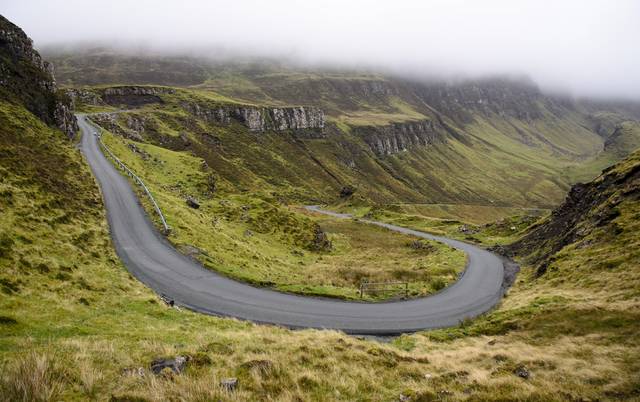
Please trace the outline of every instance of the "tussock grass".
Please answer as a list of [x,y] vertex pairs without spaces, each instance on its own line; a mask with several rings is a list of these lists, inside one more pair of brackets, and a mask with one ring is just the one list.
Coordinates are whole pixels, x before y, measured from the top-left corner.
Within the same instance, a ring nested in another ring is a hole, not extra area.
[[0,399],[6,401],[38,401],[44,402],[58,399],[63,389],[66,375],[64,369],[55,361],[55,357],[47,354],[39,354],[35,352],[30,353],[18,356],[15,360],[9,362],[5,362],[0,368],[2,372],[0,379]]

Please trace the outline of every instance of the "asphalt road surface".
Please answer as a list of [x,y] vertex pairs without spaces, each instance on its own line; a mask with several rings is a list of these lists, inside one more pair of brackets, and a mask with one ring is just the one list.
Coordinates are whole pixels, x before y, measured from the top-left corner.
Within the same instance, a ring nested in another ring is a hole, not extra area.
[[[94,128],[87,123],[84,116],[78,115],[78,121],[83,134],[81,148],[102,190],[112,236],[117,253],[129,271],[138,279],[158,293],[174,300],[176,304],[198,312],[296,328],[320,328],[335,329],[354,334],[389,335],[457,325],[461,320],[479,315],[492,308],[502,298],[503,264],[499,257],[485,250],[466,243],[375,221],[366,222],[422,238],[439,241],[464,251],[469,255],[467,270],[458,281],[435,295],[419,299],[378,303],[349,302],[322,298],[298,296],[256,287],[230,279],[206,269],[193,260],[177,252],[154,227],[139,203],[129,183],[104,156],[99,147]],[[339,217],[347,218],[350,216],[321,211]],[[320,211],[316,206],[307,208]]]

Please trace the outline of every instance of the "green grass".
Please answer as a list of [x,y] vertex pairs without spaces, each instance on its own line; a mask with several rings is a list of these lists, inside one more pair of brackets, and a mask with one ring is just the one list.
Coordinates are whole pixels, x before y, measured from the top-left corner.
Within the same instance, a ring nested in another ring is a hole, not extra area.
[[431,233],[461,240],[489,247],[491,246],[511,243],[517,239],[525,232],[527,228],[548,214],[548,210],[527,208],[499,207],[482,205],[446,204],[394,204],[371,207],[367,206],[357,207],[342,205],[339,210],[353,214],[358,217],[373,219]]
[[574,182],[583,182],[588,181],[599,174],[603,170],[626,156],[630,150],[634,150],[640,148],[640,122],[625,121],[617,125],[606,142],[603,152],[579,167],[575,167],[568,172],[568,174]]
[[387,110],[363,105],[360,110],[350,111],[346,111],[336,117],[332,117],[328,120],[334,122],[340,127],[363,126],[382,126],[397,122],[404,122],[428,119],[425,115],[415,111],[413,107],[398,97],[390,97]]
[[[5,400],[256,400],[342,400],[346,401],[397,400],[402,395],[418,400],[582,400],[637,399],[638,380],[638,310],[637,201],[622,204],[616,223],[624,228],[621,236],[592,232],[595,243],[587,247],[572,246],[562,251],[551,276],[536,278],[527,266],[499,308],[476,321],[462,323],[458,328],[407,335],[385,343],[346,336],[334,331],[294,331],[202,315],[166,307],[152,292],[129,275],[113,251],[99,192],[77,150],[59,133],[48,128],[23,109],[4,103],[0,103],[0,169],[0,273],[2,280],[0,307],[0,399]],[[152,358],[181,354],[193,356],[184,375],[155,377],[148,368]],[[238,390],[229,394],[219,386],[220,379],[238,377]],[[515,372],[524,366],[531,375],[528,379],[519,378]],[[133,375],[141,367],[145,377]]]
[[[197,248],[196,257],[207,267],[237,279],[287,292],[352,299],[360,298],[359,285],[362,280],[373,282],[405,281],[410,283],[409,296],[425,296],[455,281],[465,265],[465,254],[438,243],[426,242],[423,250],[416,250],[411,247],[412,238],[376,227],[319,216],[283,206],[272,195],[257,193],[244,195],[226,192],[220,188],[213,194],[207,184],[212,173],[205,168],[202,160],[187,153],[172,151],[151,145],[136,143],[105,133],[103,140],[115,154],[143,179],[154,195],[172,230],[169,239],[181,249],[190,251],[192,246]],[[319,229],[326,232],[332,244],[331,249],[314,250],[315,232]],[[187,196],[195,196],[201,203],[200,209],[195,210],[187,206],[185,200]],[[394,295],[384,294],[365,294],[365,300],[379,300]],[[153,209],[147,204],[147,209],[153,217]]]
[[[328,123],[322,138],[309,138],[304,133],[284,132],[250,133],[239,123],[223,126],[198,119],[185,110],[184,104],[196,102],[202,106],[214,108],[226,104],[238,104],[263,106],[291,104],[295,99],[286,97],[290,86],[319,85],[319,92],[327,85],[332,103],[338,99],[335,86],[345,85],[345,90],[355,90],[363,85],[391,85],[378,77],[345,77],[340,82],[337,75],[316,77],[311,74],[293,75],[279,84],[273,81],[281,72],[271,72],[245,79],[276,91],[282,85],[282,98],[258,97],[254,99],[234,98],[232,93],[214,92],[211,87],[175,88],[175,93],[160,95],[162,103],[148,105],[118,116],[115,127],[107,127],[116,133],[130,133],[134,130],[148,143],[174,150],[187,150],[206,161],[220,182],[237,192],[258,190],[277,194],[288,203],[340,203],[339,193],[342,186],[349,185],[358,189],[352,202],[359,204],[457,204],[550,209],[562,200],[571,183],[579,177],[587,179],[596,175],[595,160],[611,162],[625,156],[634,141],[618,140],[617,153],[600,154],[604,139],[588,129],[584,115],[574,111],[559,117],[541,106],[543,119],[528,121],[494,115],[470,113],[474,120],[462,126],[444,117],[445,123],[455,128],[459,136],[447,135],[446,141],[381,158],[375,156],[365,141],[366,132],[360,127],[357,135],[352,128],[358,125],[373,126],[436,117],[399,95],[352,96],[352,106],[339,106],[340,113],[327,112]],[[142,130],[135,122],[142,122]]]

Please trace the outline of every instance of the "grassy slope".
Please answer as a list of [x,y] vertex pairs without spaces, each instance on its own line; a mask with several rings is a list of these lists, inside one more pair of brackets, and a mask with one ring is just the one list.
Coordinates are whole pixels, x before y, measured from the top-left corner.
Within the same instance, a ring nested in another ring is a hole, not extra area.
[[[173,95],[163,95],[164,105],[149,106],[120,116],[119,123],[126,130],[128,115],[146,121],[143,136],[147,142],[175,149],[188,149],[204,159],[220,180],[241,191],[260,189],[277,192],[289,200],[303,202],[334,202],[342,185],[352,185],[358,188],[357,198],[369,203],[411,202],[416,203],[454,203],[528,207],[535,206],[548,207],[560,201],[569,186],[569,180],[564,173],[568,167],[576,166],[582,159],[596,155],[603,140],[567,117],[566,121],[549,116],[549,121],[526,125],[516,120],[494,120],[478,116],[475,123],[465,127],[464,141],[449,137],[446,143],[440,143],[378,159],[359,136],[332,126],[325,130],[326,138],[310,139],[287,133],[250,133],[240,125],[223,127],[198,120],[183,110],[180,104],[186,99],[204,99],[207,95],[212,103],[229,102],[213,93],[200,91],[179,90]],[[183,131],[189,140],[182,143],[175,138]],[[372,114],[382,119],[387,115],[376,109]],[[544,131],[549,139],[540,136]],[[375,124],[375,120],[369,120],[367,124]]]
[[604,169],[625,157],[631,150],[640,148],[640,123],[633,121],[622,121],[614,130],[607,139],[602,153],[585,164],[579,167],[574,167],[570,169],[568,174],[572,181],[579,182],[583,182],[588,181]]
[[[465,265],[464,254],[436,242],[424,242],[430,246],[416,251],[409,246],[413,238],[374,227],[322,217],[282,206],[272,194],[256,192],[242,195],[227,192],[220,188],[212,195],[207,188],[207,173],[202,160],[185,152],[178,152],[147,144],[136,144],[136,153],[128,146],[136,143],[106,133],[103,139],[116,155],[141,176],[154,194],[172,229],[169,239],[187,252],[192,251],[189,246],[197,246],[196,256],[206,266],[230,276],[252,283],[292,292],[336,297],[359,298],[358,289],[361,280],[366,279],[372,282],[401,280],[411,282],[411,295],[416,296],[432,293],[455,280]],[[331,251],[313,250],[314,230],[318,222],[334,245]],[[185,204],[186,196],[195,196],[202,204],[196,211]],[[381,294],[366,296],[373,300],[390,296]]]
[[[401,81],[376,74],[353,71],[306,69],[261,60],[218,64],[192,58],[159,58],[116,54],[106,49],[75,53],[51,53],[62,81],[71,84],[150,83],[189,86],[203,96],[210,94],[244,102],[275,105],[298,104],[316,105],[324,109],[331,124],[336,126],[326,140],[315,140],[269,139],[259,145],[236,130],[220,131],[223,148],[219,156],[211,155],[205,159],[231,181],[243,184],[243,177],[256,177],[287,190],[289,184],[299,192],[296,196],[333,201],[342,184],[355,185],[366,202],[381,203],[407,202],[420,203],[455,203],[531,207],[550,207],[560,202],[572,182],[594,178],[601,168],[622,158],[637,146],[637,142],[622,141],[617,152],[606,152],[598,156],[603,147],[603,138],[596,134],[590,112],[567,109],[557,103],[540,101],[541,119],[522,120],[468,110],[474,122],[460,123],[447,120],[448,112],[454,119],[455,111],[440,110],[448,124],[456,128],[467,139],[465,144],[451,138],[447,144],[385,158],[375,158],[359,138],[349,134],[350,127],[386,124],[434,117],[434,111],[407,89]],[[308,152],[323,163],[340,180],[339,184],[308,159]],[[309,187],[301,177],[291,180],[292,172],[306,172],[315,181]],[[605,112],[596,112],[596,120],[612,120]],[[202,130],[217,133],[218,128],[202,126]],[[191,76],[194,81],[182,82],[180,78]]]
[[[0,328],[1,400],[34,399],[165,400],[395,400],[402,394],[417,400],[489,400],[626,399],[638,396],[638,321],[638,256],[630,253],[624,262],[613,267],[597,265],[597,255],[636,251],[638,216],[638,203],[624,204],[615,223],[624,227],[623,236],[613,237],[594,232],[594,244],[580,248],[572,246],[561,252],[554,275],[535,279],[527,267],[498,310],[481,319],[450,330],[434,331],[397,338],[388,344],[353,338],[331,331],[293,331],[204,316],[168,308],[123,269],[112,250],[99,194],[76,150],[22,109],[1,103],[2,148],[2,252],[0,266],[3,281]],[[187,353],[194,356],[185,374],[176,377],[134,376],[126,368],[146,367],[153,357]],[[236,375],[240,380],[238,391],[226,394],[218,385],[219,379]],[[527,381],[514,373],[523,366],[532,374]]]

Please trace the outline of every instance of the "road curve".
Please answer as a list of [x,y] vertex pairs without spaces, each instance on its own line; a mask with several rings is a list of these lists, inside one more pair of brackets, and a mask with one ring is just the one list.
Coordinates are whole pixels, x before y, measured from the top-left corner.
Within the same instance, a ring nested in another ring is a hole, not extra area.
[[[502,297],[503,264],[500,258],[490,252],[466,243],[375,221],[365,221],[395,231],[442,242],[466,252],[469,256],[467,269],[459,281],[433,296],[405,301],[374,303],[351,302],[293,295],[254,287],[225,277],[206,269],[199,264],[177,252],[163,236],[156,230],[140,205],[129,183],[102,154],[92,128],[83,115],[78,115],[78,122],[83,134],[81,148],[100,186],[106,207],[111,234],[118,254],[129,271],[150,288],[175,300],[176,304],[198,312],[296,328],[320,328],[335,329],[354,334],[389,335],[457,325],[461,320],[479,315],[493,307]],[[322,211],[338,217],[349,216]]]

